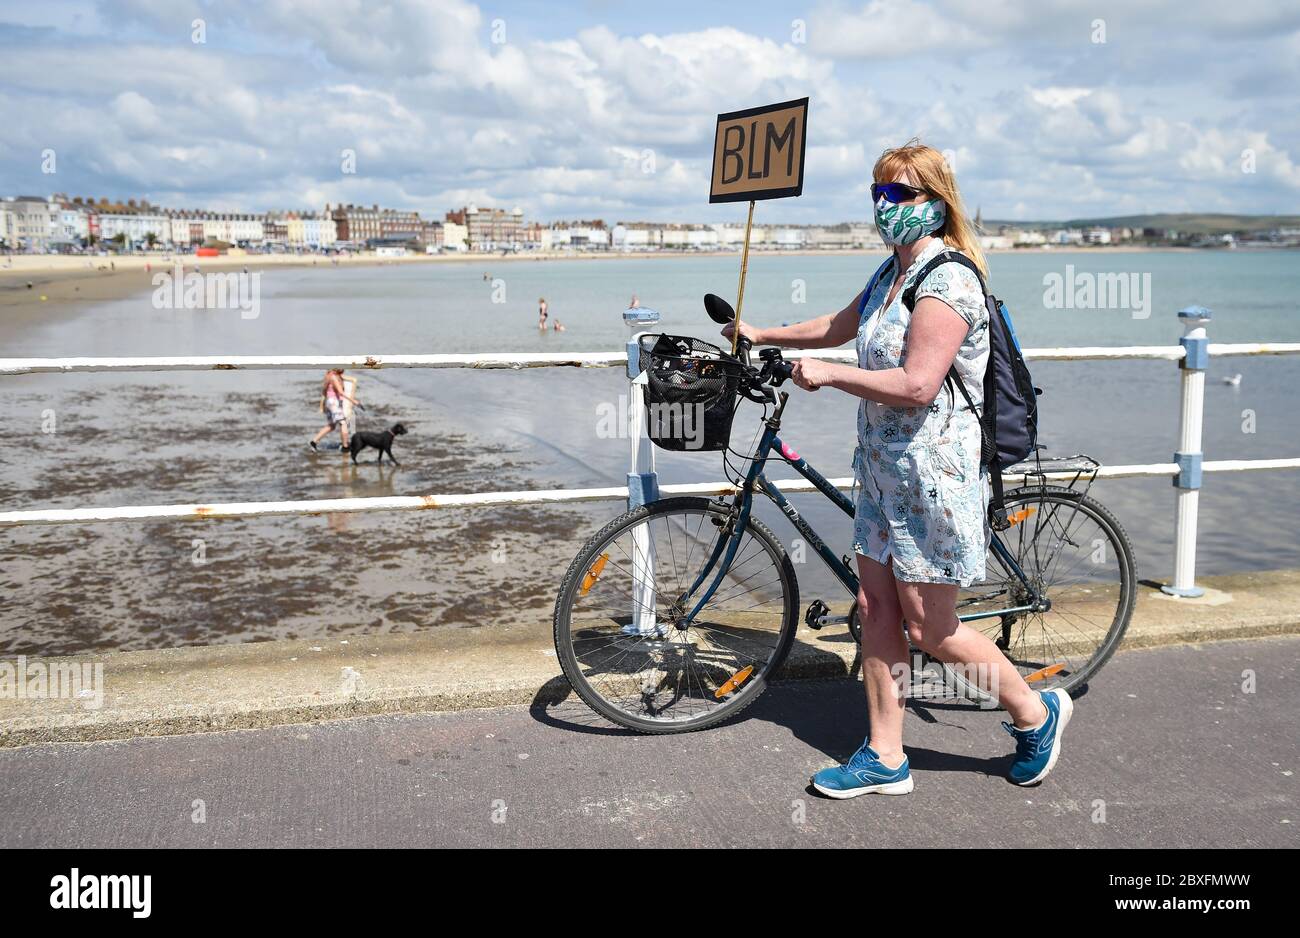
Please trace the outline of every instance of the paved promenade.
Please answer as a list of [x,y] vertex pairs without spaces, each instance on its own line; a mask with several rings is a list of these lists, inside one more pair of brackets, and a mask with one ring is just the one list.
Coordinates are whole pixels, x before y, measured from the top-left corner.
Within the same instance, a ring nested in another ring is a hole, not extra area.
[[[1277,637],[1123,651],[1113,659],[1079,698],[1061,764],[1043,787],[1021,790],[1002,780],[1012,743],[998,725],[1002,715],[964,706],[913,706],[905,723],[917,791],[905,798],[867,797],[848,802],[824,801],[805,787],[811,771],[847,756],[866,728],[861,688],[848,678],[777,684],[735,724],[686,736],[642,737],[608,729],[577,700],[431,714],[380,715],[325,723],[107,742],[42,745],[0,750],[0,847],[207,846],[933,846],[1293,847],[1300,845],[1297,789],[1300,637]],[[1254,672],[1254,692],[1243,692],[1243,672]]]
[[[63,664],[102,664],[104,696],[100,708],[78,698],[0,697],[0,748],[47,742],[70,742],[272,726],[371,714],[468,709],[561,700],[570,692],[555,657],[550,620],[540,619],[529,626],[433,629],[407,634],[210,646],[41,660],[50,668]],[[1300,571],[1286,570],[1202,578],[1205,598],[1175,601],[1149,584],[1140,585],[1134,615],[1122,647],[1131,649],[1180,643],[1300,634]],[[843,625],[814,632],[801,625],[783,677],[842,678],[854,672],[856,647]]]

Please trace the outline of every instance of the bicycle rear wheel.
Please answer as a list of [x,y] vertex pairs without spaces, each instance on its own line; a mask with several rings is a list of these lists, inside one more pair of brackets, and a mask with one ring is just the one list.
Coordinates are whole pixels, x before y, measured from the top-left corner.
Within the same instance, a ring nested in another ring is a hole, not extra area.
[[[988,553],[986,579],[959,593],[957,613],[962,617],[1028,604],[1036,592],[1050,603],[1043,611],[1012,613],[965,621],[997,644],[1035,690],[1076,689],[1096,673],[1119,646],[1132,614],[1136,596],[1136,575],[1132,547],[1120,523],[1103,506],[1078,492],[1055,486],[1036,486],[1008,492],[1005,501],[1012,528],[998,534],[1028,583],[1016,575],[1012,566],[993,550]],[[944,665],[949,679],[967,698],[991,703],[984,676],[967,674],[959,667]]]
[[729,507],[701,498],[669,498],[624,513],[591,538],[571,564],[557,597],[554,624],[556,654],[572,688],[591,708],[614,723],[642,732],[664,734],[703,729],[734,716],[755,700],[788,654],[797,626],[798,588],[793,566],[774,534],[755,519],[749,521],[727,574],[708,603],[688,625],[684,620],[717,572],[710,564],[715,547],[728,536]]

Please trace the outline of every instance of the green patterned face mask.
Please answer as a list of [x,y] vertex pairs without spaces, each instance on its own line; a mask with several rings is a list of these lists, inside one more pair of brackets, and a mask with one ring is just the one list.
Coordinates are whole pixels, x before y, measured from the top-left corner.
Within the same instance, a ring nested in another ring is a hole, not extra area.
[[946,206],[942,199],[933,199],[917,205],[901,205],[890,202],[882,196],[875,204],[875,222],[882,240],[889,246],[907,245],[932,234],[942,228],[946,220]]

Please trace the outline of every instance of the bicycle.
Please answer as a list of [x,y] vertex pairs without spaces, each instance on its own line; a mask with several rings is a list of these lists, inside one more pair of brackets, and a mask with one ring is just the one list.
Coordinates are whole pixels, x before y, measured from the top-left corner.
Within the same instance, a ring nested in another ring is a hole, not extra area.
[[[800,620],[798,583],[791,559],[774,533],[751,513],[756,492],[773,502],[853,598],[859,583],[849,556],[838,557],[763,471],[770,458],[782,460],[852,519],[855,504],[777,435],[789,393],[777,390],[790,376],[791,366],[776,347],[759,351],[760,367],[751,364],[749,340],[740,339],[735,357],[693,338],[644,336],[642,368],[664,363],[645,340],[674,339],[685,354],[663,371],[667,378],[708,386],[704,447],[729,451],[730,420],[743,397],[764,405],[761,437],[745,468],[736,471],[734,496],[669,497],[624,512],[591,537],[570,564],[555,602],[554,637],[557,656],[571,687],[588,706],[614,723],[639,732],[661,734],[704,729],[736,716],[758,698],[788,657]],[[1005,493],[1008,525],[991,533],[986,579],[959,593],[957,618],[986,632],[1036,689],[1076,689],[1100,669],[1121,641],[1134,608],[1136,579],[1132,547],[1119,521],[1088,494],[1101,463],[1085,455],[1051,459],[1038,453],[1003,473],[1023,480]],[[978,678],[911,648],[912,667],[937,665],[953,695],[988,706],[996,703]],[[832,616],[826,603],[817,598],[801,618],[813,630],[844,623],[860,643],[855,601],[846,616]],[[711,318],[722,324],[735,318],[727,301],[710,294],[705,301]]]

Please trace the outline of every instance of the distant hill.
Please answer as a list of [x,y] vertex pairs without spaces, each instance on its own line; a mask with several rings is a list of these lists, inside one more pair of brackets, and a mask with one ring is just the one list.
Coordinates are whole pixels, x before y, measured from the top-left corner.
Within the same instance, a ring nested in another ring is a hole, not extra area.
[[1126,227],[1138,229],[1147,228],[1176,231],[1189,234],[1212,234],[1230,232],[1260,232],[1282,227],[1300,227],[1300,215],[1245,215],[1202,213],[1165,213],[1093,218],[1071,219],[1059,221],[1013,221],[983,220],[984,231],[996,231],[997,227],[1003,225],[1015,227],[1040,229],[1047,228]]

